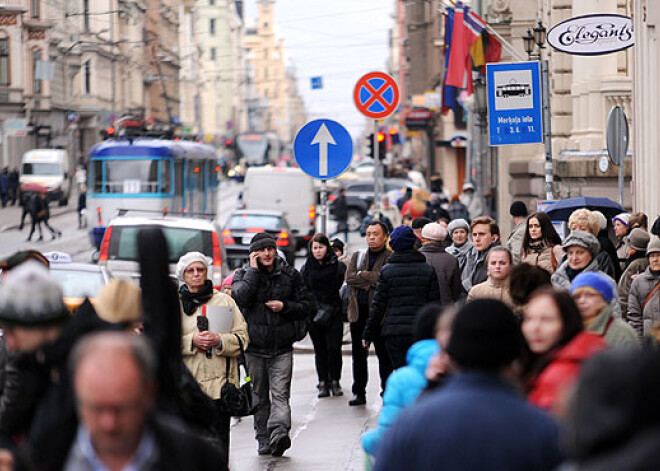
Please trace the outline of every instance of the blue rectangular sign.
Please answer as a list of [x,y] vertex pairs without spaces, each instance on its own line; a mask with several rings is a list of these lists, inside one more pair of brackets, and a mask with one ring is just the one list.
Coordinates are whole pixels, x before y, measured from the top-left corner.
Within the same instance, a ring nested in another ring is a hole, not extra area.
[[538,143],[543,143],[542,116],[542,104],[540,74],[540,62],[504,63],[486,64],[487,72],[488,116],[489,126],[489,142],[491,146]]
[[311,89],[322,89],[323,87],[323,83],[321,75],[316,77],[311,77]]

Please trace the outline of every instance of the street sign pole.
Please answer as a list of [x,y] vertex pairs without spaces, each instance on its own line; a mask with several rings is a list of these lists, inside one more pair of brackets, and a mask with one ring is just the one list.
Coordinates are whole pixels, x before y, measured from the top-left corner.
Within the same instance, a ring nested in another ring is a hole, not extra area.
[[327,225],[328,215],[327,211],[328,207],[327,202],[327,180],[322,178],[321,183],[321,231],[323,234],[327,234]]
[[378,120],[373,120],[373,133],[374,165],[374,220],[380,215],[380,195],[381,173],[381,164],[379,152],[378,131]]
[[629,129],[627,119],[623,107],[617,105],[611,109],[607,120],[606,139],[608,153],[613,164],[618,166],[618,187],[619,192],[618,201],[623,207],[624,173],[625,158],[628,148],[629,142]]
[[618,194],[619,192],[618,202],[622,207],[623,205],[624,182],[624,162],[623,159],[618,167]]
[[541,60],[541,73],[542,81],[541,85],[542,91],[543,134],[543,138],[545,147],[545,171],[546,193],[546,200],[554,200],[553,189],[553,171],[552,154],[551,131],[550,101],[549,86],[548,60]]

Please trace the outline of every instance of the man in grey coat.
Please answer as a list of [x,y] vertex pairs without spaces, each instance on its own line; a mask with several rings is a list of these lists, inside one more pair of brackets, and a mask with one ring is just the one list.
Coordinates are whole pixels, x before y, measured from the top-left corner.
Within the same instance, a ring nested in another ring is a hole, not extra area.
[[648,268],[633,281],[631,287],[628,299],[628,321],[640,336],[652,334],[657,329],[660,318],[660,238],[654,235],[650,240],[646,252],[649,263]]
[[527,226],[526,221],[528,214],[527,208],[524,202],[520,201],[514,201],[510,207],[510,214],[512,222],[514,226],[507,240],[506,246],[512,254],[513,260],[513,264],[516,265],[520,263],[521,250],[524,236]]

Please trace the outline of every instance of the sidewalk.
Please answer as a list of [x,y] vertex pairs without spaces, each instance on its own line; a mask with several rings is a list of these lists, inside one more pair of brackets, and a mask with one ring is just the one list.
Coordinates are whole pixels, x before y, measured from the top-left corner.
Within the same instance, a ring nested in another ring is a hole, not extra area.
[[[16,229],[19,227],[22,213],[22,207],[18,205],[18,200],[15,206],[7,206],[4,208],[0,208],[0,233],[10,230]],[[53,218],[76,211],[77,203],[77,192],[73,191],[67,206],[58,206],[57,202],[51,202],[49,207],[50,211],[50,218]],[[26,226],[30,224],[30,220],[29,216],[26,216],[25,221]]]

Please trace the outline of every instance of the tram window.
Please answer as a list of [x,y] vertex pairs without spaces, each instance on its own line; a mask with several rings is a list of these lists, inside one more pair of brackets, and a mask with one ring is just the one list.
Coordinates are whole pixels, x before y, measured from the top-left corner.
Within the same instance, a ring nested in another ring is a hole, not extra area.
[[93,192],[98,193],[104,193],[103,182],[103,161],[93,161],[92,164]]
[[169,194],[171,191],[171,162],[163,160],[164,161],[160,161],[160,192]]
[[109,160],[105,162],[106,177],[105,175],[106,192],[113,193],[156,193],[158,189],[157,160]]

